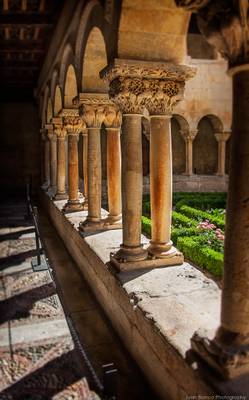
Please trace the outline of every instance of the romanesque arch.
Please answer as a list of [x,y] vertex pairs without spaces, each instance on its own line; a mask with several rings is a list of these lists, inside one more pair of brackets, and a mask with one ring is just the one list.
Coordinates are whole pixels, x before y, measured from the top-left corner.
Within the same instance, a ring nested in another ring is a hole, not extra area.
[[215,137],[215,133],[218,133],[223,131],[222,123],[219,118],[213,115],[207,115],[200,119],[198,126],[198,132],[194,140],[193,145],[193,166],[195,174],[206,175],[212,175],[217,172],[218,164],[218,143]]
[[181,174],[185,172],[186,168],[186,146],[185,141],[183,137],[183,133],[188,133],[189,129],[188,122],[181,116],[176,114],[172,116],[171,122],[172,144],[172,152],[173,170],[173,174]]
[[75,70],[73,65],[71,63],[68,67],[65,79],[64,94],[64,106],[65,108],[69,108],[72,107],[73,103],[73,99],[77,96],[78,93],[77,88],[77,84]]
[[106,82],[99,77],[99,73],[107,64],[107,59],[106,48],[104,39],[103,35],[98,27],[94,27],[91,31],[88,38],[84,54],[82,72],[82,88],[84,92],[104,93],[108,91],[108,86]]

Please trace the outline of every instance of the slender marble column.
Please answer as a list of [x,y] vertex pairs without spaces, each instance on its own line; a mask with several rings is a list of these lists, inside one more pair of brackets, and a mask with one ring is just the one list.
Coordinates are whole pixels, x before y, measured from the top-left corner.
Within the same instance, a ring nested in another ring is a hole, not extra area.
[[106,222],[113,223],[120,221],[121,217],[121,159],[120,136],[120,128],[110,127],[106,127],[107,135],[107,178],[108,196],[109,214]]
[[43,149],[44,151],[43,161],[44,161],[43,167],[44,169],[44,181],[43,185],[42,185],[44,189],[48,188],[50,184],[50,143],[47,134],[47,130],[43,128],[42,139],[44,143]]
[[150,184],[151,206],[152,233],[151,244],[149,248],[150,254],[157,256],[161,258],[169,256],[172,245],[170,238],[171,229],[172,197],[172,155],[170,115],[161,115],[157,116],[151,116],[150,156]]
[[83,171],[84,189],[84,200],[83,205],[86,210],[88,209],[88,133],[86,132],[87,133],[83,133]]
[[220,176],[224,176],[225,174],[226,148],[226,142],[229,138],[230,137],[230,133],[220,132],[221,133],[216,133],[215,136],[218,142],[218,164],[217,175]]
[[53,125],[47,125],[49,126],[48,131],[48,136],[50,143],[50,184],[49,189],[55,190],[56,189],[57,179],[57,137],[53,129]]
[[197,130],[187,131],[183,131],[181,130],[180,132],[183,137],[185,141],[186,157],[186,169],[184,175],[190,176],[193,175],[193,141],[198,132]]
[[88,215],[86,220],[79,228],[83,228],[91,226],[96,228],[97,227],[102,226],[101,219],[101,180],[102,176],[101,161],[101,132],[100,128],[88,128],[88,166],[87,170],[88,172],[88,176],[87,180],[89,184],[88,189]]
[[63,209],[64,212],[71,212],[83,210],[83,207],[79,200],[79,193],[78,188],[79,176],[78,153],[78,145],[79,135],[85,127],[82,118],[80,118],[78,114],[78,110],[73,109],[69,110],[65,109],[63,112],[65,116],[64,119],[64,128],[66,129],[68,138],[68,200]]
[[60,200],[67,199],[68,197],[66,190],[66,145],[65,147],[66,139],[66,131],[63,126],[63,125],[59,126],[55,126],[55,130],[57,137],[57,188],[57,192],[55,196],[55,200]]

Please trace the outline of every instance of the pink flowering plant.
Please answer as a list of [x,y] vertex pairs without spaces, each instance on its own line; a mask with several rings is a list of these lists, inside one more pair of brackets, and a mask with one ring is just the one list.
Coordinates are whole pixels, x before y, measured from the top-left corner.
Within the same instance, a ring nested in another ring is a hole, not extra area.
[[217,226],[212,223],[210,223],[210,221],[206,219],[205,221],[200,222],[197,226],[197,228],[200,232],[203,239],[203,244],[207,245],[214,250],[223,253],[224,251],[224,240],[225,238],[224,233],[221,229],[216,227]]

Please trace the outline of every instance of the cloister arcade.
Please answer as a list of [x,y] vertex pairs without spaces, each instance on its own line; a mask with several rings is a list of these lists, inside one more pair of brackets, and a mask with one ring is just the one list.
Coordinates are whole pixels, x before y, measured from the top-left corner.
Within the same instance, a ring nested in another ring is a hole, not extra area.
[[[65,3],[40,73],[35,95],[39,105],[41,172],[39,200],[64,244],[127,348],[138,363],[160,398],[183,400],[189,396],[248,395],[249,351],[249,286],[248,282],[249,230],[249,156],[248,91],[249,87],[248,18],[248,1],[233,2],[206,0],[101,0],[75,0]],[[222,289],[194,266],[184,261],[183,255],[171,242],[172,191],[228,191],[224,259],[224,275]],[[150,194],[151,212],[151,240],[141,233],[142,197],[144,192]],[[201,49],[209,56],[198,60]],[[198,35],[197,46],[193,45],[194,35]]]

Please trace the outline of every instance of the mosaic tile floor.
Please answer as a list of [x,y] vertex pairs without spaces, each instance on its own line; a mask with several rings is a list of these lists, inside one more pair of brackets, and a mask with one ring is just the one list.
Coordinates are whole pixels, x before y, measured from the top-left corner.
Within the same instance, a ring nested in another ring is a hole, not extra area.
[[0,400],[42,400],[47,399],[62,400],[95,400],[99,397],[89,389],[91,382],[83,362],[74,346],[66,321],[65,317],[53,283],[47,271],[33,273],[30,262],[35,253],[35,239],[33,226],[24,219],[25,211],[25,205],[19,204],[0,205]]

